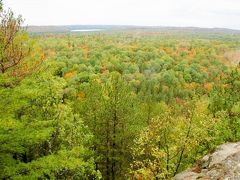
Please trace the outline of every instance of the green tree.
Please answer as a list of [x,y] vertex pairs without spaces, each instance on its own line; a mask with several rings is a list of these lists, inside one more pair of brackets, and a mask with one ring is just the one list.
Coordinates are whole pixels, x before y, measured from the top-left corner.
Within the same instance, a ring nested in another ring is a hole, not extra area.
[[0,91],[1,100],[0,121],[1,126],[0,131],[0,139],[1,143],[0,156],[1,161],[0,165],[2,170],[0,174],[0,178],[23,178],[27,179],[48,178],[73,178],[88,179],[88,177],[98,177],[99,175],[95,170],[94,159],[91,158],[92,152],[87,147],[91,140],[91,135],[86,128],[77,114],[74,115],[69,105],[63,103],[63,90],[65,86],[64,80],[58,77],[55,77],[48,73],[46,74],[43,73],[27,78],[21,82],[19,86],[11,89],[1,88]]
[[121,177],[124,173],[126,171],[126,167],[129,165],[130,157],[128,152],[136,130],[137,122],[133,118],[134,108],[134,104],[133,104],[135,96],[127,84],[121,77],[119,73],[112,73],[107,81],[108,82],[101,82],[96,80],[91,82],[89,86],[85,90],[86,94],[86,98],[82,102],[82,108],[81,112],[83,120],[90,128],[94,136],[94,143],[93,148],[99,156],[98,160],[96,163],[98,168],[102,173],[104,178],[109,179],[117,179]]
[[[100,173],[96,171],[93,156],[93,152],[87,147],[90,143],[92,136],[87,127],[84,126],[82,121],[78,114],[74,114],[69,105],[63,102],[64,89],[67,84],[63,78],[55,76],[56,62],[52,68],[49,61],[41,67],[47,72],[37,72],[35,64],[39,66],[42,63],[36,59],[42,58],[42,54],[36,50],[28,36],[22,28],[22,17],[15,18],[11,10],[4,12],[1,7],[0,18],[0,95],[1,100],[0,107],[0,179],[94,179],[101,177]],[[17,77],[24,77],[16,84],[11,80]],[[34,53],[38,53],[33,59],[30,49],[34,49]]]
[[220,82],[216,84],[213,91],[210,96],[211,104],[210,102],[209,108],[213,114],[214,116],[218,116],[219,112],[221,114],[225,114],[222,119],[222,123],[219,128],[221,128],[223,132],[225,132],[222,138],[226,141],[238,141],[240,138],[240,98],[239,94],[240,90],[240,72],[238,67],[233,70],[232,71],[228,77],[223,77],[223,78]]

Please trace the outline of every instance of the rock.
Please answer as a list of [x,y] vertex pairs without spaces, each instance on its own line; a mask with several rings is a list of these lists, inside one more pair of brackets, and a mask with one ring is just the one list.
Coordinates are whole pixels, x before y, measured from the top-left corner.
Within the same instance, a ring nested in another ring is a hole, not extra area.
[[236,142],[238,143],[230,143],[224,144],[218,147],[214,153],[207,155],[202,158],[197,166],[198,171],[196,171],[196,167],[187,170],[183,172],[176,175],[173,179],[176,180],[197,180],[195,179],[202,180],[240,180],[240,142]]

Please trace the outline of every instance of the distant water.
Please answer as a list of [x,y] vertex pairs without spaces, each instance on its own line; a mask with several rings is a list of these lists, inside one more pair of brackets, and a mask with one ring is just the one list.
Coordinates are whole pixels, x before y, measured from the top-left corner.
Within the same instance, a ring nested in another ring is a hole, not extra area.
[[100,31],[104,31],[104,29],[78,29],[76,30],[71,30],[71,32],[93,32]]

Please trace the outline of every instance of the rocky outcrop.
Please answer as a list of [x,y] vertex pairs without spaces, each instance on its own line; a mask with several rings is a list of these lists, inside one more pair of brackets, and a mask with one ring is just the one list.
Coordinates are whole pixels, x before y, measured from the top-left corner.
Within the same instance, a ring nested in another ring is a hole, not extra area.
[[173,179],[176,180],[197,180],[195,179],[202,180],[240,180],[240,142],[236,143],[229,143],[219,146],[214,153],[207,155],[201,160],[199,162],[196,166],[183,172],[176,175]]

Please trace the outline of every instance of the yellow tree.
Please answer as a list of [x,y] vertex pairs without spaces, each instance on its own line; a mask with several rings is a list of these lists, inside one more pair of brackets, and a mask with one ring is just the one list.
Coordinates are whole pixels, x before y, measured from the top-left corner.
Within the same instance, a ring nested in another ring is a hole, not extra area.
[[202,156],[202,152],[206,150],[211,142],[214,138],[214,125],[218,120],[209,115],[207,109],[209,103],[203,99],[196,103],[191,102],[190,104],[186,103],[181,105],[184,108],[177,110],[179,108],[169,106],[164,103],[161,103],[160,114],[158,117],[152,119],[144,131],[142,131],[132,147],[133,162],[130,169],[130,178],[139,179],[170,179],[180,171],[185,169],[193,162],[197,159]]
[[10,9],[6,11],[3,10],[1,1],[0,0],[1,5],[0,14],[0,74],[3,74],[9,71],[13,75],[17,77],[24,76],[35,70],[38,65],[42,62],[44,56],[40,53],[36,58],[37,60],[29,62],[30,58],[34,53],[32,53],[36,50],[34,46],[33,41],[29,38],[25,28],[22,27],[23,21],[22,16],[15,17],[13,12]]

